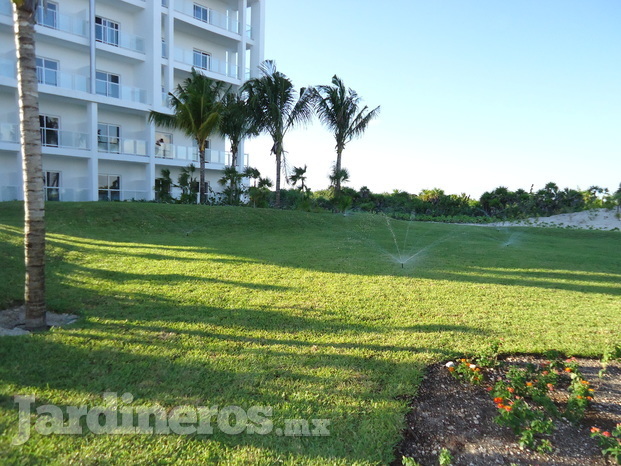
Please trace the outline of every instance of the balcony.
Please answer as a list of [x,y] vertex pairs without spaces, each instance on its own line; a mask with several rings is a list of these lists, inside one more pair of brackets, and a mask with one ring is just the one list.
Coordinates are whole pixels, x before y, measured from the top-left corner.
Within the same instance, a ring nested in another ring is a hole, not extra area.
[[199,70],[209,71],[216,74],[236,79],[239,79],[238,74],[238,66],[234,64],[228,64],[225,62],[211,56],[208,57],[204,54],[197,54],[192,50],[183,49],[179,48],[175,48],[175,61],[195,68]]
[[0,0],[0,15],[7,16],[11,16],[12,18],[13,11],[12,13],[12,8],[11,1],[9,0]]
[[96,79],[96,94],[117,99],[130,101],[140,103],[146,103],[146,90],[138,88],[123,86],[119,84],[101,79]]
[[7,59],[0,58],[0,76],[9,78],[16,79],[16,61]]
[[240,34],[239,22],[237,18],[237,12],[228,10],[225,14],[207,7],[200,6],[191,1],[183,0],[175,0],[175,10],[180,13],[193,19],[225,30],[236,34]]
[[98,151],[104,153],[143,156],[147,156],[147,145],[146,140],[134,139],[129,139],[105,136],[98,136]]
[[96,41],[101,44],[104,44],[144,54],[145,50],[144,39],[139,36],[117,30],[113,30],[100,24],[96,24]]
[[[155,154],[155,158],[174,160],[186,161],[189,163],[199,163],[198,151],[195,146],[182,146],[171,144],[161,144],[160,146],[156,145]],[[206,163],[225,165],[230,165],[231,157],[229,152],[213,150],[205,150],[205,159]],[[242,156],[243,166],[247,166],[249,158],[247,153]]]
[[61,148],[86,150],[90,149],[89,136],[87,133],[74,132],[49,129],[42,130],[41,135],[41,142],[44,153],[46,148]]
[[83,37],[88,37],[88,21],[81,19],[77,17],[58,13],[56,10],[40,8],[37,8],[36,21],[38,25],[52,29]]
[[0,187],[0,202],[19,200],[22,198],[22,191],[20,187],[13,185],[4,185]]
[[44,85],[77,91],[85,92],[89,92],[89,78],[85,76],[76,74],[61,72],[56,70],[44,69],[37,66],[37,78],[40,85]]
[[19,131],[19,127],[17,124],[1,123],[0,126],[0,142],[19,143],[19,137],[20,139]]

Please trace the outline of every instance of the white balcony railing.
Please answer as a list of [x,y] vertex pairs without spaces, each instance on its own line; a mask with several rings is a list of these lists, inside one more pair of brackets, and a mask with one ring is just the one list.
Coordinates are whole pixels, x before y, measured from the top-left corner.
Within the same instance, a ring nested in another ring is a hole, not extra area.
[[17,124],[0,123],[0,142],[19,143],[19,128]]
[[[179,160],[195,163],[199,163],[198,151],[196,147],[192,146],[182,146],[170,144],[162,144],[160,145],[156,145],[155,153],[155,157],[164,159]],[[231,161],[231,156],[230,152],[211,150],[205,150],[205,161],[208,163],[226,165],[230,165]],[[248,166],[249,157],[248,154],[243,154],[242,158],[243,166]]]
[[183,49],[179,48],[175,48],[175,60],[180,63],[194,67],[199,70],[206,70],[221,75],[238,79],[238,67],[234,64],[228,64],[225,62],[211,56],[208,57],[202,54],[197,54],[192,50]]
[[122,86],[117,83],[115,83],[101,79],[96,79],[96,94],[119,99],[142,103],[146,103],[146,90],[127,86]]
[[146,156],[147,154],[147,145],[145,140],[135,139],[130,139],[102,136],[98,136],[98,151],[103,153],[131,155]]
[[16,78],[16,64],[14,60],[5,59],[0,57],[0,76],[6,77],[14,79]]
[[42,141],[43,151],[47,148],[63,148],[88,150],[90,148],[89,135],[85,133],[65,131],[61,130],[49,130],[42,130]]
[[20,187],[11,185],[0,186],[0,202],[19,200],[21,196],[21,191]]
[[36,20],[38,25],[41,26],[57,30],[84,37],[88,37],[88,22],[75,16],[72,16],[59,13],[50,9],[40,8],[37,9]]
[[12,6],[10,1],[2,0],[0,0],[0,15],[7,16],[12,16]]
[[239,35],[239,24],[237,12],[229,10],[225,13],[220,12],[207,7],[196,4],[192,1],[184,0],[175,0],[175,10],[196,20],[207,23],[211,25],[234,33]]
[[96,32],[97,42],[100,43],[109,45],[141,53],[145,53],[144,38],[128,33],[120,31],[115,31],[115,33],[107,35],[103,33],[104,26],[97,24],[96,27],[97,28]]
[[84,92],[89,92],[89,78],[82,75],[57,71],[51,70],[46,70],[44,75],[42,68],[37,68],[37,74],[38,80],[40,85],[45,85]]

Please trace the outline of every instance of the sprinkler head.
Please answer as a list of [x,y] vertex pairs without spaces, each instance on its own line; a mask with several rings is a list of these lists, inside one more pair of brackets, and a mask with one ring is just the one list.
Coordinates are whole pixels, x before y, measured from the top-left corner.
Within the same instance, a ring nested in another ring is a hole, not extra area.
[[404,263],[402,261],[401,265],[403,269],[404,267]]

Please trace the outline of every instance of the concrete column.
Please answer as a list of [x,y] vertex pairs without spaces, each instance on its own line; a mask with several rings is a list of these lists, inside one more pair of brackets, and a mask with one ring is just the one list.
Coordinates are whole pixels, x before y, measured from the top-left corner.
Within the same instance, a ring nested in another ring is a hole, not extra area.
[[98,140],[97,136],[98,116],[98,104],[90,101],[87,105],[87,118],[90,153],[90,157],[88,161],[88,167],[89,193],[86,200],[92,201],[96,201],[99,199],[98,194],[98,177],[99,173],[98,164]]
[[247,40],[248,40],[246,32],[247,16],[247,0],[238,0],[241,41],[238,44],[237,59],[238,73],[238,77],[242,82],[246,80],[246,68],[249,66],[246,62],[246,54]]
[[169,9],[165,30],[168,47],[168,55],[169,65],[166,71],[166,81],[164,85],[166,86],[166,91],[169,92],[174,90],[174,64],[175,60],[174,19],[175,12],[174,8],[175,4],[175,0],[168,0]]
[[250,64],[251,72],[255,73],[259,65],[264,59],[264,48],[265,26],[265,4],[264,0],[256,0],[252,5],[251,22],[252,32],[255,45],[251,48]]
[[155,178],[158,176],[155,172],[155,125],[146,121],[145,122],[147,129],[147,144],[149,161],[145,167],[145,189],[147,192],[146,200],[153,200],[155,195],[154,196]]
[[96,50],[95,27],[95,0],[89,0],[89,36],[90,60],[89,64],[90,72],[90,93],[95,95],[96,91]]

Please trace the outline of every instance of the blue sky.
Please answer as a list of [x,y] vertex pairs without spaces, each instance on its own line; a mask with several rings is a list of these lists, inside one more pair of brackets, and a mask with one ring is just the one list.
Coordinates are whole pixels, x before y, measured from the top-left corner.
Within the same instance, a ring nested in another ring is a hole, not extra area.
[[[381,114],[361,139],[350,143],[343,154],[343,165],[350,170],[350,187],[368,186],[374,193],[399,189],[417,194],[421,189],[438,187],[449,193],[466,193],[475,197],[498,186],[529,189],[532,184],[537,189],[552,180],[561,186],[585,189],[595,184],[616,190],[621,180],[621,0],[395,0],[382,4],[360,0],[266,0],[265,57],[276,61],[279,70],[289,76],[297,87],[329,83],[335,73],[359,93],[370,108],[381,104]],[[335,157],[333,136],[316,121],[312,126],[289,133],[284,141],[290,166],[308,165],[308,180],[312,190],[328,187],[327,175]],[[251,164],[274,180],[275,165],[267,136],[248,142],[245,150],[251,154]]]

